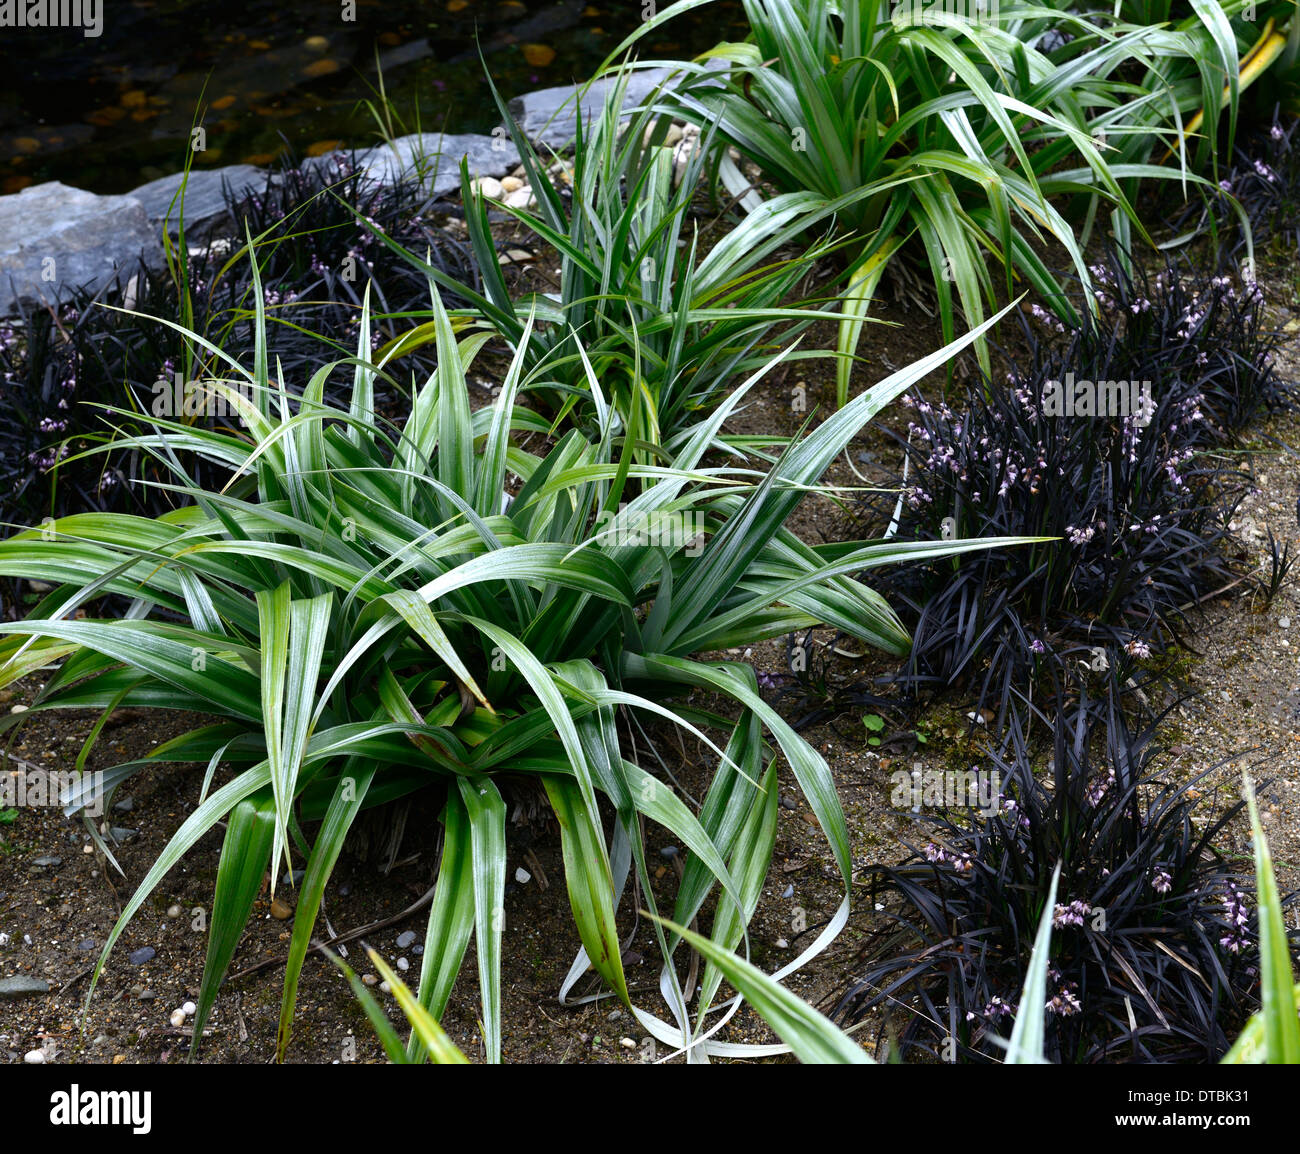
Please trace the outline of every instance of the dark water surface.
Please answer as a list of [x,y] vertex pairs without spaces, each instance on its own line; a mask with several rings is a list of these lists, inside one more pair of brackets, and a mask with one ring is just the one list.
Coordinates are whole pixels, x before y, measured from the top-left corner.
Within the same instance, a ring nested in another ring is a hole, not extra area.
[[[82,28],[0,28],[0,193],[55,179],[100,193],[121,192],[181,168],[201,105],[207,148],[194,154],[196,168],[238,163],[269,164],[288,151],[301,155],[378,142],[376,121],[360,102],[377,95],[377,53],[385,87],[401,123],[392,123],[394,131],[487,131],[498,122],[475,45],[476,32],[489,68],[504,96],[583,79],[642,20],[643,0],[531,2],[520,0],[438,0],[424,3],[355,0],[355,21],[341,18],[347,5],[333,0],[282,4],[251,0],[100,0],[101,35],[87,38]],[[639,50],[643,57],[689,56],[746,32],[738,0],[719,0],[659,30]]]

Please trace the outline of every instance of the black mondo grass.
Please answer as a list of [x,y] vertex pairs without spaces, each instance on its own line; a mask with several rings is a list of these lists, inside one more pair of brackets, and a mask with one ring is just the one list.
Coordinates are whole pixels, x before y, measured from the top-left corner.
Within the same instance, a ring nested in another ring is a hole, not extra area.
[[872,867],[871,898],[887,905],[889,924],[872,936],[833,1017],[854,1022],[880,1010],[880,1031],[894,1038],[904,1059],[992,1063],[1002,1059],[1035,935],[1058,861],[1063,866],[1053,918],[1046,1024],[1046,1055],[1052,1063],[1216,1062],[1257,1003],[1257,951],[1248,868],[1239,869],[1216,847],[1225,826],[1243,806],[1240,800],[1197,818],[1216,795],[1198,795],[1218,765],[1178,782],[1162,766],[1151,728],[1130,731],[1113,696],[1056,716],[1050,762],[1033,754],[1018,716],[982,772],[993,775],[996,802],[987,809],[916,814],[924,839],[901,865]]
[[1193,608],[1237,579],[1239,552],[1227,528],[1249,481],[1222,450],[1258,411],[1290,405],[1290,389],[1277,378],[1271,359],[1274,340],[1260,326],[1258,292],[1220,277],[1200,278],[1169,264],[1158,276],[1127,272],[1117,260],[1093,269],[1105,310],[1102,321],[1070,330],[1035,308],[1023,321],[1023,347],[1005,384],[984,379],[945,400],[912,399],[907,434],[897,433],[908,461],[900,499],[885,492],[866,505],[880,530],[896,516],[899,539],[936,540],[1011,534],[1053,538],[1025,550],[986,553],[898,570],[886,578],[914,633],[914,647],[899,680],[913,689],[939,689],[955,683],[1005,718],[1013,689],[1047,681],[1067,685],[1123,664],[1133,670],[1180,638]]
[[[289,378],[305,378],[325,359],[355,353],[365,291],[369,285],[372,349],[390,337],[398,318],[429,308],[430,281],[405,262],[390,257],[375,231],[407,243],[440,271],[475,284],[475,268],[468,247],[432,222],[429,198],[414,184],[377,185],[341,154],[269,174],[264,189],[235,199],[227,188],[228,225],[199,246],[178,249],[166,270],[130,265],[98,294],[73,289],[48,308],[29,308],[14,321],[0,325],[0,526],[36,525],[43,517],[90,511],[164,512],[176,503],[171,493],[139,483],[166,475],[141,452],[122,449],[73,461],[80,453],[109,439],[115,427],[143,433],[153,417],[182,417],[216,427],[232,427],[200,402],[195,384],[220,368],[215,358],[194,339],[154,318],[176,320],[226,352],[253,348],[256,313],[245,235],[252,235],[261,271],[262,304],[267,318],[267,356]],[[436,363],[431,348],[413,350],[402,366],[405,383],[388,373],[376,378],[377,402],[397,416],[409,405],[410,379],[424,380]],[[201,485],[217,479],[208,462],[191,461]],[[139,411],[138,423],[124,413],[108,422],[103,406]]]

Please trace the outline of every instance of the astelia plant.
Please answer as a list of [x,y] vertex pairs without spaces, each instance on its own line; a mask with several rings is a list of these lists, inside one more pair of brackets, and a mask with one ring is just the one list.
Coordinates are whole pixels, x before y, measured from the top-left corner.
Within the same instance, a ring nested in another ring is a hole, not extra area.
[[[811,190],[829,202],[857,189],[860,197],[838,211],[839,225],[853,238],[838,341],[837,394],[843,404],[863,321],[885,269],[911,245],[930,270],[946,341],[957,331],[959,309],[973,327],[1001,294],[1014,295],[1022,279],[1063,319],[1075,322],[1075,306],[1041,254],[1047,244],[1066,257],[1086,287],[1090,282],[1083,253],[1092,217],[1104,209],[1123,244],[1151,240],[1132,204],[1133,181],[1174,179],[1207,186],[1201,176],[1116,150],[1132,131],[1144,134],[1144,148],[1152,147],[1151,123],[1180,123],[1180,107],[1196,103],[1196,96],[1154,87],[1150,92],[1124,78],[1126,68],[1153,53],[1202,52],[1200,39],[1151,28],[1105,36],[1081,17],[1015,4],[977,4],[955,14],[948,5],[892,3],[887,0],[744,0],[752,35],[745,42],[722,44],[706,55],[728,62],[722,75],[706,63],[678,64],[688,75],[664,106],[716,133],[717,142],[737,148],[781,194]],[[679,0],[626,40],[620,52],[667,21],[712,0]],[[1043,20],[1074,33],[1049,45],[1039,34]],[[984,370],[990,365],[986,344],[975,347]],[[1065,212],[1085,223],[1081,235]]]
[[[631,1004],[615,919],[631,869],[655,914],[640,823],[654,822],[690,851],[671,917],[689,926],[712,891],[720,894],[711,937],[726,950],[741,944],[770,862],[775,834],[776,770],[763,730],[781,751],[828,840],[846,893],[820,948],[848,918],[849,836],[827,764],[759,695],[752,666],[691,656],[824,623],[897,654],[910,640],[883,599],[850,573],[898,560],[986,547],[987,542],[806,546],[783,524],[843,447],[885,404],[976,337],[976,332],[900,372],[789,445],[769,471],[706,462],[722,423],[767,369],[759,369],[695,428],[668,468],[636,464],[630,437],[614,453],[614,423],[594,372],[587,383],[605,423],[595,443],[572,431],[536,455],[513,441],[514,432],[545,433],[547,422],[514,402],[527,384],[523,337],[493,406],[472,412],[465,373],[486,339],[479,333],[460,343],[434,291],[437,364],[400,427],[375,416],[368,311],[363,310],[348,404],[331,401],[325,384],[339,363],[323,363],[299,392],[268,364],[264,307],[255,269],[255,354],[251,371],[209,344],[232,376],[210,383],[239,412],[247,428],[221,431],[159,420],[156,433],[127,440],[169,466],[186,506],[153,519],[121,515],[74,515],[0,542],[0,574],[58,584],[25,620],[1,626],[0,684],[57,662],[29,711],[3,719],[2,726],[53,708],[196,708],[217,718],[104,775],[111,790],[144,765],[188,763],[205,767],[197,805],[144,878],[106,941],[99,970],[133,915],[197,840],[225,821],[194,1035],[196,1046],[265,875],[297,860],[304,866],[285,976],[278,1053],[289,1047],[298,982],[324,891],[350,828],[363,808],[426,788],[441,791],[443,846],[419,979],[419,1004],[440,1018],[474,934],[486,1058],[500,1060],[506,798],[523,780],[544,791],[560,826],[568,892],[584,950],[574,972],[592,967],[651,1034],[700,1058],[729,1051],[706,1020],[723,972],[707,967],[693,1019],[672,962],[681,939],[657,928],[671,1023]],[[619,719],[632,712],[698,733],[719,759],[699,815],[634,760]],[[219,490],[191,482],[185,462],[198,456],[223,464],[233,478]],[[739,715],[730,721],[680,700],[695,688],[722,695]],[[76,615],[107,592],[130,599],[128,612],[111,620]],[[212,789],[218,765],[233,775]]]
[[[779,197],[714,237],[702,231],[693,208],[708,150],[665,144],[671,121],[647,106],[623,115],[629,71],[622,71],[606,93],[602,112],[589,123],[580,118],[571,170],[549,167],[492,89],[517,147],[537,207],[528,209],[489,200],[463,175],[463,193],[468,231],[482,280],[481,295],[429,268],[429,274],[470,301],[478,319],[523,353],[533,399],[553,418],[593,434],[600,421],[587,381],[593,370],[619,423],[619,435],[638,429],[638,459],[669,459],[692,425],[734,386],[815,320],[833,315],[789,303],[830,243],[805,244],[802,238],[856,198],[851,192],[829,204],[807,191]],[[522,294],[513,289],[499,258],[491,223],[494,211],[503,211],[556,250],[559,278],[546,291]],[[433,336],[433,321],[427,319],[385,349],[401,355]],[[422,251],[392,246],[416,267],[425,268]],[[795,358],[826,355],[802,350]]]

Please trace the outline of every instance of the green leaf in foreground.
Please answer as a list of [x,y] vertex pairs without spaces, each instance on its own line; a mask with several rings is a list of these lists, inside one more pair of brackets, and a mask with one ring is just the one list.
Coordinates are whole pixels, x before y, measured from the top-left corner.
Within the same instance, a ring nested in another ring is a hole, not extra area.
[[1252,781],[1247,774],[1243,780],[1243,795],[1248,809],[1253,835],[1258,911],[1262,1009],[1249,1022],[1222,1062],[1226,1064],[1260,1063],[1275,1064],[1300,1064],[1300,985],[1294,984],[1287,933],[1283,918],[1269,846],[1261,825]]
[[741,995],[774,1030],[802,1062],[813,1064],[874,1064],[868,1054],[851,1038],[823,1015],[750,963],[723,949],[707,938],[663,918],[654,918],[674,933],[682,937],[709,962],[716,966]]

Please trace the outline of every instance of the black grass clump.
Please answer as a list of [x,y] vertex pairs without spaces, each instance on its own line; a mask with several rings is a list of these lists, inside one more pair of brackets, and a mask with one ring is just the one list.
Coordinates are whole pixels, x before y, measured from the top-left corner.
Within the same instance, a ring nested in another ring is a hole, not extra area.
[[1247,217],[1255,248],[1284,257],[1300,248],[1300,138],[1296,138],[1300,121],[1275,109],[1270,123],[1239,138],[1234,154],[1233,166],[1213,194],[1192,201],[1174,215],[1171,223],[1178,232],[1193,230],[1211,234],[1224,258],[1240,258],[1247,245],[1241,225],[1241,213]]
[[1199,279],[1170,265],[1157,277],[1124,273],[1116,261],[1093,270],[1102,286],[1103,318],[1070,332],[1039,309],[1023,320],[1023,345],[1004,384],[980,379],[947,400],[912,398],[908,431],[897,434],[908,460],[899,505],[889,493],[868,498],[869,535],[894,522],[898,540],[1042,536],[1047,541],[991,549],[887,573],[882,590],[915,634],[912,655],[897,680],[911,692],[956,686],[1005,717],[1013,688],[1049,682],[1065,686],[1125,664],[1125,684],[1182,635],[1189,611],[1240,575],[1228,527],[1249,480],[1219,448],[1262,407],[1282,407],[1290,400],[1269,359],[1273,343],[1259,328],[1257,294],[1216,277]]
[[[142,429],[152,417],[169,416],[221,424],[220,416],[161,411],[188,383],[229,373],[205,348],[155,318],[182,324],[246,365],[251,354],[256,301],[243,228],[253,238],[260,264],[271,366],[281,365],[286,380],[304,382],[326,360],[356,355],[361,305],[369,284],[373,348],[413,327],[404,315],[428,306],[430,285],[423,272],[393,257],[373,230],[380,229],[465,284],[478,283],[469,248],[432,223],[430,202],[416,184],[375,185],[342,154],[273,173],[262,191],[227,200],[232,235],[213,237],[205,246],[179,250],[161,273],[140,265],[120,271],[115,281],[97,294],[72,290],[50,306],[31,309],[0,328],[0,533],[73,512],[114,510],[156,515],[172,505],[170,494],[141,484],[154,478],[153,462],[130,450],[78,457],[107,439],[112,425],[132,427],[132,419],[105,414],[104,405],[138,410]],[[423,381],[434,366],[430,347],[412,350],[376,380],[377,405],[401,413],[412,380]],[[195,461],[199,472],[214,466]]]
[[881,1032],[893,1039],[904,1059],[974,1062],[1001,1061],[1006,1053],[997,1040],[1009,1038],[1036,932],[1057,862],[1062,868],[1051,941],[1045,1050],[1053,1063],[1212,1062],[1221,1057],[1258,1001],[1258,957],[1249,860],[1234,863],[1221,852],[1224,827],[1242,807],[1241,801],[1212,810],[1213,795],[1198,796],[1213,768],[1179,784],[1161,767],[1150,728],[1130,732],[1113,693],[1100,709],[1085,701],[1056,715],[1050,761],[1032,756],[1020,717],[1016,717],[1000,750],[975,770],[991,777],[981,788],[993,800],[987,809],[925,811],[915,816],[926,836],[902,865],[872,867],[872,898],[885,905],[891,923],[868,941],[855,979],[834,1011],[841,1021],[861,1021],[870,1010],[882,1011]]

